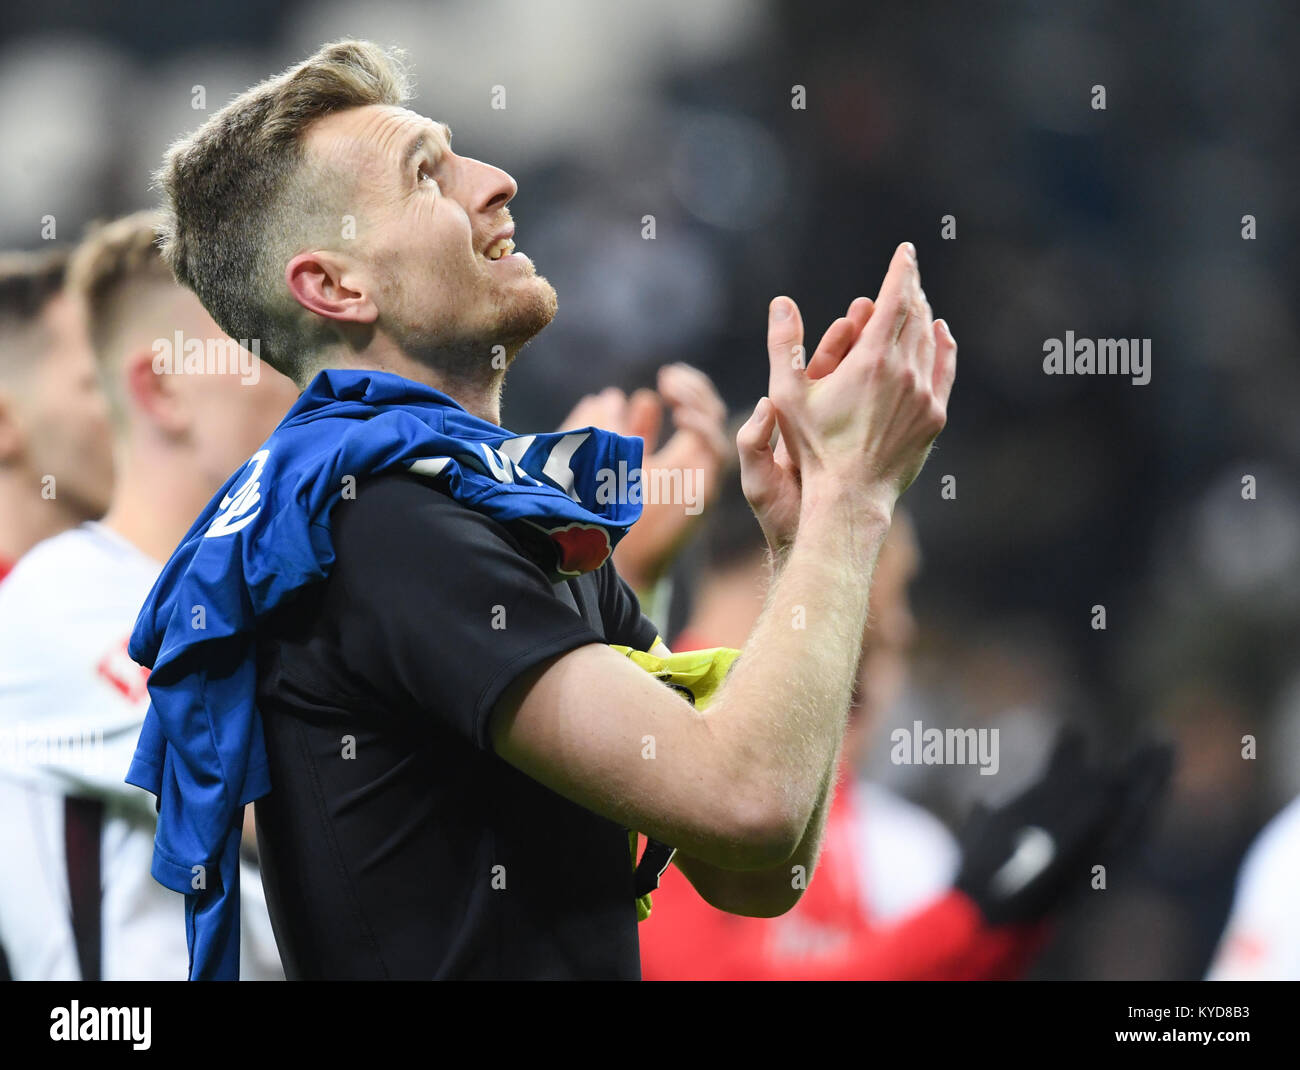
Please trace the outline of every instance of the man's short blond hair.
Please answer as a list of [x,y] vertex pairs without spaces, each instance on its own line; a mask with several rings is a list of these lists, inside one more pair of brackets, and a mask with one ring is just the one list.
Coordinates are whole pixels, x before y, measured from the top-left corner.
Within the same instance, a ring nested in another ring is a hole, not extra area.
[[107,358],[125,323],[138,312],[142,303],[150,299],[152,288],[160,285],[175,286],[174,278],[162,258],[158,244],[161,215],[153,211],[142,211],[105,223],[94,224],[73,254],[68,273],[68,288],[84,302],[88,331],[97,358],[102,361]]
[[193,290],[220,328],[243,345],[258,338],[263,359],[301,385],[313,368],[313,350],[331,339],[327,327],[293,301],[282,274],[289,259],[320,235],[340,235],[343,223],[338,211],[340,176],[326,173],[307,159],[302,140],[312,122],[334,112],[370,105],[404,105],[410,97],[410,82],[401,52],[363,41],[344,40],[327,44],[307,60],[245,91],[168,150],[156,179],[163,193],[162,256],[181,284]]

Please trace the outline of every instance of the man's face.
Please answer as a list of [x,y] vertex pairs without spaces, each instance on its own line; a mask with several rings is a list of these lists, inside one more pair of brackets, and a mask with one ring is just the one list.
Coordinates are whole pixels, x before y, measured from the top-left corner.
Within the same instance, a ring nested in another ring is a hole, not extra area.
[[488,253],[501,253],[500,238],[513,238],[514,226],[506,206],[518,190],[513,179],[502,170],[451,152],[448,128],[404,108],[375,105],[330,114],[313,125],[307,137],[307,151],[351,184],[350,203],[343,211],[356,216],[356,239],[342,239],[335,247],[360,259],[357,286],[365,285],[379,310],[378,326],[396,340],[403,351],[417,358],[436,352],[459,368],[492,367],[493,346],[501,346],[508,357],[554,318],[556,292],[527,257],[506,241],[500,259],[489,259]]
[[37,481],[53,476],[53,497],[36,503],[60,506],[70,524],[97,518],[106,512],[113,487],[113,444],[108,403],[99,379],[80,304],[66,294],[58,294],[46,305],[41,318],[41,334],[47,346],[27,381],[20,409],[24,435],[24,462]]

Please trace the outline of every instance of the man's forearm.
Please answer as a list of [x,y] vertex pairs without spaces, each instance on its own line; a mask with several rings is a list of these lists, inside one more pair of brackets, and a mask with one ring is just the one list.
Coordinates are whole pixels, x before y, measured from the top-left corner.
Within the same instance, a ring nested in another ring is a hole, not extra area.
[[[842,734],[823,777],[820,793],[807,827],[796,851],[778,871],[786,879],[783,887],[774,881],[754,882],[752,893],[757,896],[767,895],[766,909],[774,912],[786,910],[799,898],[811,880],[819,858],[825,827],[836,786],[843,738]],[[771,589],[787,563],[793,544],[793,540],[769,547],[769,566],[771,570]],[[740,878],[749,874],[735,874]],[[846,705],[845,720],[849,712]]]
[[822,840],[834,788],[839,752],[823,779],[821,791],[811,819],[797,850],[788,860],[770,869],[735,871],[713,865],[678,851],[673,862],[704,900],[717,909],[743,916],[769,918],[784,914],[795,905],[811,881],[820,853]]
[[730,761],[736,790],[750,793],[755,805],[776,809],[780,826],[795,836],[790,846],[801,843],[817,807],[824,777],[838,750],[845,728],[868,610],[870,575],[889,527],[890,513],[882,506],[837,495],[808,496],[795,544],[775,578],[758,624],[709,715],[723,756]]
[[[836,785],[841,747],[837,746],[823,778],[819,796],[808,824],[797,849],[784,866],[789,873],[792,884],[800,892],[805,889],[811,880],[819,858],[827,820]],[[801,881],[796,887],[793,883],[797,876]]]
[[[735,871],[714,865],[680,851],[676,853],[674,863],[706,902],[718,909],[742,916],[769,918],[784,914],[795,905],[811,880],[819,857],[821,844],[834,787],[839,755],[838,749],[823,777],[821,791],[805,833],[794,854],[780,865],[770,869]],[[768,605],[777,580],[789,558],[789,552],[793,545],[792,541],[769,545],[768,561]]]

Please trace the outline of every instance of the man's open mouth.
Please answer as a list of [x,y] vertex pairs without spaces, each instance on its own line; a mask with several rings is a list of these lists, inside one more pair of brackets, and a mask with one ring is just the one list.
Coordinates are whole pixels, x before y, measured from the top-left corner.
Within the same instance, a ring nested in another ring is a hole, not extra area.
[[483,255],[489,260],[493,261],[498,260],[513,253],[515,249],[515,244],[513,238],[509,237],[504,237],[496,240],[486,249]]

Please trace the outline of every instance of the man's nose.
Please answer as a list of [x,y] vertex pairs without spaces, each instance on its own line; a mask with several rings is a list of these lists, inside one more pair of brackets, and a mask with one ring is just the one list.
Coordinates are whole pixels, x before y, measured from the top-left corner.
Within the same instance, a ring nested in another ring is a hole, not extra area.
[[478,212],[489,215],[505,207],[513,198],[517,192],[517,184],[510,174],[503,170],[479,161],[472,161],[476,172],[473,186],[475,203],[473,207]]

